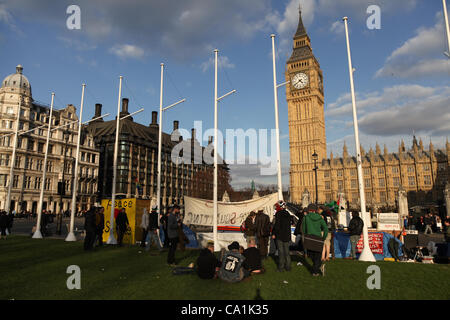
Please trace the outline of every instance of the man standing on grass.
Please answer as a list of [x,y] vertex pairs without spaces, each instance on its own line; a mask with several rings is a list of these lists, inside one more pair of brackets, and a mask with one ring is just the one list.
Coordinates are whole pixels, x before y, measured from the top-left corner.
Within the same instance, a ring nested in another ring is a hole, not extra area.
[[157,247],[160,253],[162,249],[161,243],[158,232],[159,229],[158,224],[158,216],[157,207],[156,205],[152,207],[152,211],[149,215],[149,222],[148,226],[149,240],[146,247],[146,251],[149,251],[152,245],[153,241],[155,242]]
[[98,246],[102,246],[103,244],[103,240],[104,220],[104,208],[102,207],[98,207],[96,211],[96,234],[98,241]]
[[291,269],[291,261],[289,249],[289,242],[291,238],[291,231],[292,219],[290,215],[286,210],[286,203],[281,200],[274,205],[276,212],[275,217],[275,221],[272,233],[272,237],[276,242],[278,249],[279,255],[278,272],[282,272],[283,270],[290,271]]
[[89,211],[85,214],[85,226],[84,224],[85,231],[84,250],[92,250],[95,242],[96,236],[96,211],[95,207],[91,207]]
[[[321,215],[317,213],[317,206],[314,204],[310,204],[308,207],[308,214],[304,218],[302,226],[302,231],[304,235],[310,235],[320,237],[324,240],[327,238],[328,233],[328,229],[326,224],[324,220]],[[308,249],[308,256],[311,257],[313,264],[313,269],[312,276],[319,276],[319,271],[322,272],[323,277],[325,274],[325,264],[323,264],[321,260],[323,247],[319,250],[321,251],[316,251]]]
[[174,211],[174,207],[170,207],[169,209],[169,213],[167,219],[167,231],[169,251],[168,252],[167,263],[171,266],[176,266],[175,259],[175,253],[179,238],[178,237],[178,220],[175,212]]
[[263,210],[258,210],[255,219],[256,232],[257,240],[257,246],[259,250],[262,259],[266,259],[268,252],[268,246],[270,234],[270,217],[266,214],[265,214]]
[[126,212],[125,208],[122,208],[119,212],[117,217],[116,220],[116,225],[118,236],[118,246],[120,247],[122,246],[123,238],[126,232],[129,225],[129,223]]
[[145,209],[144,207],[144,211],[142,216],[141,223],[140,227],[142,228],[142,238],[140,246],[145,248],[145,244],[148,233],[149,221],[149,214],[146,207]]
[[363,221],[359,216],[359,212],[353,210],[352,214],[352,218],[349,223],[348,230],[350,234],[351,252],[351,259],[355,259],[356,257],[356,248],[357,242],[358,242],[363,231],[364,222]]

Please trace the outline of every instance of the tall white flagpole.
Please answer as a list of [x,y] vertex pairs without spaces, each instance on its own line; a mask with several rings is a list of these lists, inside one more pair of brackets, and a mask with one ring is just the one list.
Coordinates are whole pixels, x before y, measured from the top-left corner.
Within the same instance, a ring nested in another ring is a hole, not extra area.
[[112,192],[111,205],[110,228],[110,232],[109,237],[106,244],[117,244],[117,241],[114,235],[114,214],[115,204],[116,182],[117,159],[118,155],[119,134],[120,126],[120,108],[121,98],[122,84],[123,76],[120,76],[118,102],[117,108],[116,129],[116,133],[114,150],[113,167],[113,173]]
[[74,221],[76,206],[76,200],[78,184],[78,171],[79,155],[81,138],[82,120],[83,109],[84,101],[84,93],[86,84],[82,84],[82,93],[78,126],[77,147],[75,155],[75,170],[73,178],[73,182],[72,186],[73,190],[72,194],[71,213],[70,228],[69,233],[64,241],[77,241],[76,237],[74,233]]
[[[162,128],[163,122],[162,124],[163,114],[163,83],[164,67],[164,63],[161,63],[161,75],[160,92],[160,96],[159,119],[159,124],[158,147],[158,154],[157,177],[157,209],[160,215],[162,213],[160,197],[161,199],[161,164],[162,142]],[[158,217],[158,225],[160,225],[160,220]]]
[[[17,113],[15,131],[13,144],[13,148],[11,160],[11,164],[9,178],[8,189],[6,201],[5,206],[5,210],[8,214],[10,210],[11,198],[11,191],[13,182],[14,174],[14,170],[16,155],[16,151],[18,138],[18,134],[20,119],[20,115],[22,103],[22,98],[21,94],[22,86],[22,76],[20,76],[19,91],[19,101]],[[21,75],[22,70],[18,68],[22,66],[17,66],[17,73],[18,71]]]
[[277,167],[278,189],[278,200],[283,200],[282,187],[281,163],[280,141],[279,126],[278,100],[277,93],[278,85],[277,87],[276,68],[275,43],[274,40],[276,35],[272,34],[271,36],[272,42],[273,69],[273,78],[274,94],[275,114],[276,136],[277,158]]
[[214,188],[213,193],[214,211],[213,220],[213,237],[215,252],[220,250],[218,243],[217,232],[218,198],[218,154],[217,156],[218,150],[218,123],[217,108],[218,98],[217,100],[218,84],[217,76],[218,70],[218,50],[216,49],[214,50],[215,60],[215,75],[214,82],[215,80],[214,95],[214,175],[213,184]]
[[44,164],[41,185],[40,196],[38,206],[38,208],[36,230],[32,237],[32,238],[39,239],[43,239],[42,234],[40,230],[41,219],[42,211],[43,199],[45,184],[46,177],[47,163],[49,145],[49,141],[51,132],[52,116],[54,101],[54,99],[55,93],[51,93],[51,104],[48,125],[46,143],[46,149],[44,159]]
[[442,0],[443,4],[444,17],[445,21],[447,38],[448,46],[448,52],[445,53],[448,58],[450,58],[450,29],[448,15],[446,4],[446,0]]
[[366,212],[365,195],[363,177],[359,138],[358,122],[357,117],[355,97],[353,77],[353,69],[352,65],[347,22],[348,18],[344,17],[345,30],[348,56],[348,61],[350,80],[353,114],[354,129],[355,135],[355,139],[357,158],[357,167],[360,197],[362,218],[364,222],[363,233],[364,247],[360,255],[359,260],[362,261],[366,261],[375,262],[376,260],[369,246],[368,233],[368,225],[369,221],[367,221],[366,216]]

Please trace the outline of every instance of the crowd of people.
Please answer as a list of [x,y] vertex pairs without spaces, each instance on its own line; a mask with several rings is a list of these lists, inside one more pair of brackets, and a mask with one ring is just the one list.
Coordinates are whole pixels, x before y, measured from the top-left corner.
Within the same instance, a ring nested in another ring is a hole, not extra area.
[[440,216],[431,212],[425,214],[418,217],[415,217],[411,214],[403,221],[405,229],[414,230],[427,234],[440,233],[445,231],[443,227],[444,227]]

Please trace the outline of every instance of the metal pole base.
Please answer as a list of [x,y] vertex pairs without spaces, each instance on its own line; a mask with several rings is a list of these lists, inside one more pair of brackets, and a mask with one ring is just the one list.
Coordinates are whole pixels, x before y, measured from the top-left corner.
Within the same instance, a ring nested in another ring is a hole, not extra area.
[[34,239],[42,239],[43,237],[41,232],[39,231],[41,230],[36,230],[32,237]]
[[77,239],[74,233],[73,232],[69,232],[69,233],[66,238],[65,241],[77,241]]
[[364,247],[362,251],[358,260],[360,261],[371,262],[376,262],[376,260],[372,252],[369,247],[370,246],[364,246]]
[[117,244],[117,241],[112,233],[113,232],[111,232],[109,237],[107,241],[105,242],[108,244],[114,245]]

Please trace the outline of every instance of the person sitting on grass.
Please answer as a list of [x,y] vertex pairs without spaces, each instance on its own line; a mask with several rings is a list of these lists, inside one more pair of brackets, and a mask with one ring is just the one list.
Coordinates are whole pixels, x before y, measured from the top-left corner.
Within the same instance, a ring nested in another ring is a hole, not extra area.
[[249,272],[243,266],[245,258],[239,251],[240,246],[238,242],[236,240],[228,246],[229,251],[223,251],[221,257],[222,255],[222,262],[221,267],[218,273],[219,278],[225,281],[234,283],[240,281],[245,278],[249,276]]
[[254,238],[249,241],[248,249],[244,250],[243,255],[245,258],[244,264],[244,268],[248,270],[251,274],[259,274],[264,273],[265,270],[263,269],[262,264],[262,258],[259,251],[256,246],[256,242]]
[[207,247],[201,250],[199,256],[197,260],[197,272],[198,276],[202,279],[213,279],[217,278],[217,273],[220,268],[221,264],[214,254],[214,242],[208,240]]

